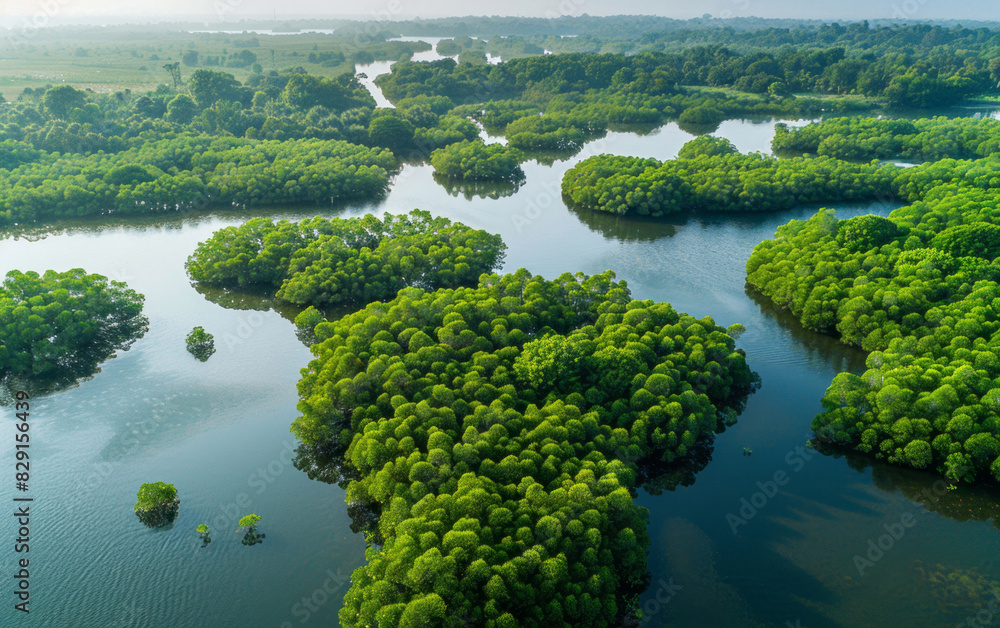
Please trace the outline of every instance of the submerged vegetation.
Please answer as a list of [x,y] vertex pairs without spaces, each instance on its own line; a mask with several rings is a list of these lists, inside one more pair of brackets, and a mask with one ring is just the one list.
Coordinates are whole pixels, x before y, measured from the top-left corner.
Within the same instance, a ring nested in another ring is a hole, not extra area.
[[316,356],[300,384],[300,416],[291,428],[306,446],[338,447],[358,475],[347,487],[347,501],[377,512],[366,531],[374,546],[367,551],[368,564],[356,570],[339,619],[344,626],[407,625],[455,616],[494,626],[538,625],[547,622],[608,627],[626,612],[645,579],[646,512],[632,501],[640,460],[680,462],[731,417],[757,381],[729,336],[710,319],[677,314],[668,304],[631,300],[627,287],[610,273],[590,277],[566,274],[551,282],[521,270],[510,276],[485,275],[478,287],[430,291],[406,288],[390,303],[376,303],[336,321],[317,325]]
[[207,547],[211,543],[210,532],[209,526],[205,524],[199,524],[196,529],[197,532],[202,543],[202,548]]

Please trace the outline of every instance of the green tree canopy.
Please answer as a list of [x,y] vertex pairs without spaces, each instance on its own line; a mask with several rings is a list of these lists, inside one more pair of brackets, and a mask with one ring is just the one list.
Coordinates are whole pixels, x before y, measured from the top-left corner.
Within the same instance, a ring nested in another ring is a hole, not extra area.
[[380,548],[368,550],[368,564],[355,571],[340,616],[341,625],[437,625],[440,617],[466,617],[475,624],[538,625],[544,622],[597,626],[612,625],[624,605],[623,592],[645,575],[646,513],[631,500],[639,460],[679,461],[714,434],[729,404],[739,405],[757,381],[725,330],[709,319],[677,314],[668,304],[631,300],[627,287],[610,272],[595,276],[566,274],[550,281],[521,270],[509,276],[484,275],[478,286],[438,290],[404,289],[392,300],[317,326],[316,358],[302,374],[300,416],[291,428],[307,447],[341,447],[346,462],[358,474],[347,486],[347,501],[376,513],[364,531]]
[[45,273],[10,271],[0,286],[0,328],[4,329],[4,340],[0,347],[0,378],[9,383],[13,381],[40,392],[61,388],[93,374],[101,363],[119,351],[126,350],[147,331],[148,321],[142,314],[144,297],[120,282],[111,281],[100,275],[88,274],[80,268],[61,273],[49,270]]

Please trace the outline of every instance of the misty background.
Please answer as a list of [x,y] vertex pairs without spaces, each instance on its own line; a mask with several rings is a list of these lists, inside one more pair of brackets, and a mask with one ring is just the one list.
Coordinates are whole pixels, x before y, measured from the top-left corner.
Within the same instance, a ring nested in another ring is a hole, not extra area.
[[985,0],[948,1],[942,0],[840,0],[836,2],[791,0],[705,0],[698,2],[683,0],[510,0],[492,3],[470,3],[466,0],[360,0],[330,2],[319,0],[127,0],[0,0],[0,26],[14,26],[39,15],[46,15],[47,24],[140,22],[161,21],[230,21],[276,17],[280,19],[315,17],[386,20],[474,15],[493,15],[538,17],[636,14],[688,19],[708,14],[719,18],[738,17],[790,18],[824,20],[940,20],[993,21],[1000,18],[998,3]]

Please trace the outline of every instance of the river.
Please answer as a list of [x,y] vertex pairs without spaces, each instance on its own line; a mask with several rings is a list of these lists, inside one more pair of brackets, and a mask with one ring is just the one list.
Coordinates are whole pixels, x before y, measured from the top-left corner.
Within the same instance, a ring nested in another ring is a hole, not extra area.
[[[351,532],[342,489],[308,479],[291,465],[289,424],[296,416],[296,383],[311,354],[295,335],[290,312],[253,297],[207,298],[190,285],[182,265],[195,246],[221,227],[243,223],[245,214],[212,213],[133,222],[80,223],[42,238],[7,239],[0,248],[0,271],[83,268],[123,281],[147,296],[148,335],[78,386],[32,403],[31,621],[4,604],[0,619],[2,626],[280,627],[334,625],[346,586],[337,583],[364,561],[364,538]],[[901,494],[931,486],[936,477],[803,450],[824,389],[838,372],[864,370],[864,355],[809,331],[744,290],[744,263],[753,247],[790,219],[809,217],[815,207],[762,215],[711,215],[665,224],[569,210],[557,189],[565,170],[590,154],[603,153],[672,158],[690,135],[671,123],[645,135],[613,131],[569,160],[525,164],[526,183],[489,199],[436,184],[427,164],[406,164],[383,201],[340,208],[260,209],[253,213],[290,218],[408,211],[418,207],[502,235],[509,246],[504,271],[525,267],[550,279],[566,271],[596,273],[610,268],[628,282],[635,298],[667,301],[680,311],[747,326],[738,343],[764,381],[735,426],[717,436],[711,461],[692,484],[654,496],[640,489],[638,503],[650,509],[650,587],[642,599],[647,625],[758,626],[956,625],[977,607],[953,604],[956,594],[931,581],[935,570],[1000,580],[1000,569],[990,561],[998,530],[986,519],[996,515],[997,493],[988,487],[963,488],[945,495],[938,515]],[[181,498],[180,514],[170,530],[150,531],[131,512],[140,482],[174,482]],[[743,151],[767,151],[775,120],[728,121],[717,130]],[[907,514],[916,522],[860,576],[853,559]],[[203,364],[185,352],[184,337],[197,324],[216,336],[217,353]],[[239,544],[235,521],[251,511],[262,516],[266,541],[251,548]],[[839,207],[841,217],[871,212],[887,214],[894,204]],[[202,522],[211,526],[213,542],[203,549],[194,528]],[[12,460],[12,437],[0,443],[0,460]],[[767,483],[780,471],[788,479],[775,494]],[[742,498],[757,505],[741,514]],[[0,409],[9,426],[12,411]],[[6,521],[5,540],[14,532]]]

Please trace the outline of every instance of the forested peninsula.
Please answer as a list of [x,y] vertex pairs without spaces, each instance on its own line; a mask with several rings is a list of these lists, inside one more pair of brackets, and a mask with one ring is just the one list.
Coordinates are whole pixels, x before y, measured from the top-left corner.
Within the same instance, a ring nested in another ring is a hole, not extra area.
[[997,225],[996,156],[977,162],[940,162],[932,166],[935,183],[922,190],[913,185],[916,203],[893,211],[887,219],[870,215],[839,221],[832,210],[824,210],[808,221],[793,221],[778,230],[777,239],[759,244],[747,263],[747,282],[779,305],[789,308],[807,328],[839,334],[841,341],[870,351],[864,375],[841,373],[834,381],[823,400],[824,411],[812,423],[821,440],[851,447],[897,464],[940,471],[954,481],[970,481],[987,476],[1000,479],[1000,443],[997,439],[1000,392],[1000,229]]
[[609,272],[591,277],[567,274],[550,281],[521,270],[511,275],[484,275],[477,287],[429,291],[408,287],[392,300],[317,326],[316,357],[299,383],[301,416],[291,428],[306,446],[339,449],[357,476],[347,485],[347,499],[354,509],[370,509],[368,564],[356,569],[339,618],[344,626],[386,625],[415,626],[461,616],[478,625],[514,627],[556,624],[611,626],[632,611],[646,573],[646,513],[631,500],[640,460],[677,462],[730,419],[757,381],[729,334],[710,319],[677,314],[668,304],[632,300],[626,285]]
[[148,321],[142,314],[144,297],[122,283],[79,269],[63,272],[49,271],[45,273],[10,271],[0,285],[0,327],[3,331],[3,341],[0,345],[0,380],[6,389],[21,387],[35,393],[44,393],[67,386],[96,372],[99,364],[119,351],[126,350],[147,331]]

